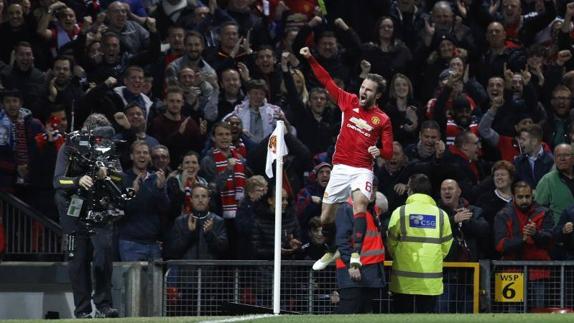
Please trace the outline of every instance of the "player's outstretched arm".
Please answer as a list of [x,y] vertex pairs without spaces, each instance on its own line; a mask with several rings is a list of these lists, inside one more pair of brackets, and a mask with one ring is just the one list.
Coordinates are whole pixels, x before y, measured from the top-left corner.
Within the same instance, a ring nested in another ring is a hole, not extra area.
[[342,105],[340,104],[341,96],[349,96],[348,100],[351,100],[351,94],[346,92],[337,86],[330,75],[320,64],[313,56],[310,51],[308,47],[304,47],[300,49],[300,55],[304,57],[309,63],[312,69],[314,74],[319,81],[325,88],[329,94],[338,105],[342,108]]
[[381,135],[381,141],[382,145],[380,151],[380,155],[383,159],[388,160],[392,159],[393,151],[393,135],[392,126],[389,118],[383,125]]

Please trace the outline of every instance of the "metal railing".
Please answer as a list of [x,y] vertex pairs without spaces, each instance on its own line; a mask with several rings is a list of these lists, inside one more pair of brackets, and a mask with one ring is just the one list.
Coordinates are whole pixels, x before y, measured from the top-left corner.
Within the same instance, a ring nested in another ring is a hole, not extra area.
[[42,215],[39,211],[34,209],[20,199],[9,193],[0,192],[0,210],[6,232],[6,251],[3,259],[12,260],[63,260],[62,241],[62,230],[58,223]]
[[554,309],[574,309],[574,261],[492,261],[491,272],[491,302],[490,311],[497,313],[516,313],[552,311]]
[[[272,262],[268,261],[169,261],[165,263],[165,271],[163,284],[162,315],[169,316],[195,315],[202,316],[230,314],[225,311],[231,305],[250,307],[246,312],[263,308],[270,308],[272,304]],[[314,314],[326,314],[333,313],[338,303],[337,284],[334,265],[318,272],[311,269],[312,261],[291,261],[282,263],[281,288],[281,311]],[[437,311],[441,313],[478,313],[479,305],[479,263],[446,263],[444,272],[445,294],[439,299]],[[386,289],[381,289],[373,307],[376,313],[390,313],[392,309],[391,304],[391,296]],[[385,275],[388,282],[392,262],[385,262]]]

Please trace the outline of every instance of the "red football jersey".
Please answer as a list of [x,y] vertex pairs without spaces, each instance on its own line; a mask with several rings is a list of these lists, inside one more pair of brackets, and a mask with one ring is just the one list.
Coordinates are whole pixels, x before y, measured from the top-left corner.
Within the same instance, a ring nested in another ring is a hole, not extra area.
[[388,160],[392,157],[393,151],[393,136],[391,123],[389,117],[376,106],[368,110],[359,105],[359,99],[357,95],[345,91],[338,87],[325,69],[316,61],[314,57],[310,57],[309,62],[317,78],[323,85],[342,111],[343,111],[341,128],[336,142],[335,151],[333,158],[333,164],[342,164],[350,166],[371,169],[372,171],[373,163],[373,157],[368,151],[369,146],[376,146],[380,137],[382,145],[380,149],[381,153],[381,157]]

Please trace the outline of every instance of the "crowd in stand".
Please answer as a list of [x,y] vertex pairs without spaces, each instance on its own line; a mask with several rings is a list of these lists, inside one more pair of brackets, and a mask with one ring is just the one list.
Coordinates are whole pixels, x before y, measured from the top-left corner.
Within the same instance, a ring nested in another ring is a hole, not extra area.
[[[12,192],[57,221],[52,183],[57,153],[70,131],[78,130],[89,114],[101,113],[113,124],[126,187],[134,187],[137,196],[127,204],[125,217],[117,223],[117,260],[186,259],[273,259],[274,203],[283,203],[282,253],[285,259],[318,259],[322,254],[323,239],[320,228],[321,199],[330,175],[333,146],[340,128],[341,113],[298,52],[305,45],[342,88],[354,93],[367,73],[380,73],[387,81],[387,91],[377,105],[391,118],[395,140],[392,159],[374,161],[379,190],[388,199],[388,211],[381,214],[384,224],[394,209],[406,202],[408,177],[418,172],[430,176],[438,205],[449,214],[455,238],[448,260],[507,259],[544,260],[574,258],[574,170],[572,93],[574,86],[572,51],[574,4],[562,0],[346,1],[286,0],[146,0],[106,1],[0,0],[0,85],[2,89],[0,117],[0,191]],[[287,124],[283,200],[275,201],[273,182],[264,176],[267,142],[279,119]]]

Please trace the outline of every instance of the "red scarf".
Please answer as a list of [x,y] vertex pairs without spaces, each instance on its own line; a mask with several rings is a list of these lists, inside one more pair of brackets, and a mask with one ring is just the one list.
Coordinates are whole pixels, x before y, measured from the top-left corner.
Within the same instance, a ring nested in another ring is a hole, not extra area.
[[[48,137],[46,133],[40,133],[36,135],[35,139],[37,148],[41,151],[45,148],[48,142]],[[65,140],[64,136],[61,135],[59,131],[55,131],[53,135],[53,144],[55,145],[56,151],[59,151],[60,147],[64,144]]]
[[15,139],[16,143],[15,147],[16,157],[16,161],[17,165],[24,165],[28,164],[29,156],[28,151],[26,131],[25,125],[25,121],[23,119],[19,119],[14,122],[15,128]]
[[183,207],[183,214],[189,214],[193,213],[192,200],[192,191],[193,185],[196,183],[195,178],[188,177],[185,183],[183,183],[184,187],[184,194],[185,192]]
[[466,161],[469,168],[472,172],[474,175],[474,181],[476,184],[479,180],[479,173],[478,168],[475,161],[471,161],[465,153],[455,146],[453,145],[449,147],[449,151],[454,155],[461,157]]
[[[235,218],[238,202],[242,199],[244,194],[245,180],[244,166],[241,161],[241,157],[237,150],[232,146],[230,149],[231,153],[231,157],[236,159],[237,161],[234,167],[232,175],[227,177],[225,186],[221,192],[221,200],[224,218]],[[228,163],[228,157],[219,149],[215,148],[213,151],[213,155],[216,166],[216,171],[218,175],[226,171]]]

